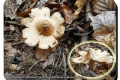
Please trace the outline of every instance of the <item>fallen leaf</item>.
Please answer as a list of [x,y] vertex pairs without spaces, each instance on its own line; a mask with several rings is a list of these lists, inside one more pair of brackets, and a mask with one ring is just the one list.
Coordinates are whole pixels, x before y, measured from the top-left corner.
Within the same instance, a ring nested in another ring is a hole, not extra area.
[[9,68],[12,70],[16,70],[18,66],[18,65],[10,63]]
[[92,5],[94,5],[100,0],[91,0]]
[[86,4],[87,0],[77,0],[75,4],[75,7],[76,5],[78,9],[75,11],[74,16],[74,20],[77,18],[82,9],[85,4]]
[[[14,76],[15,78],[15,76],[7,72],[4,74],[5,79],[8,80],[13,80],[13,78]],[[18,80],[19,79],[14,79],[14,80]]]
[[101,0],[97,1],[94,5],[94,12],[98,13],[102,13],[104,11],[114,11],[116,8],[116,2],[115,4],[114,0]]
[[46,7],[49,7],[51,9],[57,8],[60,9],[61,8],[60,4],[59,4],[55,2],[48,2],[46,5]]
[[56,49],[56,47],[47,49],[41,49],[37,47],[36,50],[35,55],[37,59],[41,61],[45,61],[49,55],[51,53],[55,51]]
[[19,7],[19,5],[16,5],[16,2],[11,0],[6,0],[4,4],[4,11],[5,17],[7,17],[11,19],[11,20],[16,18],[17,16],[16,17],[16,12]]
[[66,23],[71,24],[73,20],[73,16],[72,9],[66,5],[61,5],[62,14],[64,15]]
[[32,8],[33,8],[37,1],[38,0],[35,0],[32,4],[27,7],[29,8],[21,12],[19,7],[18,11],[17,9],[17,16],[21,17],[25,17],[30,13]]
[[110,46],[115,52],[116,54],[116,31],[114,30],[113,32],[105,36],[104,41],[104,42]]
[[[104,62],[99,62],[92,60],[89,62],[89,69],[97,73],[98,74],[102,74],[106,73],[109,69],[108,68],[108,64],[107,64]],[[111,67],[110,66],[110,68],[111,68]]]
[[113,77],[109,75],[105,76],[99,79],[100,80],[115,80],[115,77]]
[[96,73],[91,70],[87,70],[85,73],[85,76],[90,77],[94,77],[98,76],[97,73]]
[[22,0],[16,0],[16,5],[21,5],[22,4]]
[[85,73],[89,68],[88,64],[84,64],[80,63],[82,64],[75,64],[74,70],[78,73],[82,75],[86,74]]
[[42,69],[46,69],[44,68],[47,67],[47,66],[52,64],[54,60],[53,56],[54,57],[53,53],[52,55],[51,53],[48,57],[48,59],[46,59],[44,63],[42,65]]
[[110,34],[112,32],[108,27],[104,26],[104,27],[99,28],[95,30],[94,29],[93,37],[98,41],[103,41],[106,35]]
[[12,44],[8,42],[4,42],[4,46],[5,52],[8,56],[10,56],[14,57],[15,53],[17,53],[17,50],[16,49],[12,47]]
[[15,30],[15,26],[13,25],[8,25],[10,26],[10,30],[13,31]]
[[107,26],[110,30],[114,30],[116,26],[116,22],[115,11],[105,11],[107,12],[103,12],[100,14],[95,16],[91,16],[93,15],[89,13],[88,15],[92,22],[91,21],[91,26],[93,26],[93,30],[95,30],[104,26]]

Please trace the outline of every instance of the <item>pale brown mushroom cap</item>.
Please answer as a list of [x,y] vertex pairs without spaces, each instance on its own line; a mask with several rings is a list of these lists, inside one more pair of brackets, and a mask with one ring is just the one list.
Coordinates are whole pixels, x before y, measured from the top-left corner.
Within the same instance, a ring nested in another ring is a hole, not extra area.
[[50,47],[52,48],[56,46],[58,43],[57,39],[61,37],[64,33],[65,28],[62,24],[64,23],[64,18],[62,18],[61,14],[59,12],[55,12],[50,18],[50,9],[46,7],[42,7],[41,9],[37,8],[31,10],[30,17],[31,18],[25,18],[21,20],[21,24],[29,28],[25,28],[22,32],[23,34],[23,38],[26,38],[25,43],[30,46],[36,46],[38,43],[39,45],[38,47],[42,49],[48,49]]
[[86,63],[84,64],[89,63],[90,59],[89,55],[87,51],[78,51],[78,54],[81,56],[77,57],[71,58],[71,61],[75,63]]
[[109,55],[111,54],[106,51],[102,51],[99,49],[96,50],[91,48],[89,50],[91,59],[95,60],[99,62],[105,62],[109,64],[109,63],[113,63],[114,59],[113,61],[113,56]]

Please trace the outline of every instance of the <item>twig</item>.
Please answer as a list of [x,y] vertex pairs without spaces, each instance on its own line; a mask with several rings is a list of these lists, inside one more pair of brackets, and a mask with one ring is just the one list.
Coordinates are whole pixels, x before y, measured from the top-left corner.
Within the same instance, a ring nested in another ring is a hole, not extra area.
[[12,24],[21,25],[19,22],[15,21],[3,21],[6,23]]
[[78,36],[82,36],[90,34],[93,30],[90,31],[85,33],[74,33],[74,35]]
[[23,41],[16,43],[12,43],[13,47],[15,45],[17,45],[25,42]]
[[[64,64],[64,76],[66,77],[66,71],[67,71],[66,68],[66,63],[65,54],[63,52],[63,56]],[[65,77],[65,80],[67,79]]]
[[60,59],[60,54],[56,63],[55,67],[57,67],[58,63]]
[[30,70],[37,64],[41,61],[39,60],[35,62],[29,69]]

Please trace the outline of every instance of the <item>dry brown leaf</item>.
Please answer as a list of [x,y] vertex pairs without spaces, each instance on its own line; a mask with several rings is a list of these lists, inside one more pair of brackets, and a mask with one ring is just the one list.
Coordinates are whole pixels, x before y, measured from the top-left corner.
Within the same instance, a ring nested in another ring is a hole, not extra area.
[[12,56],[12,58],[15,54],[16,52],[17,54],[17,50],[16,49],[12,47],[12,44],[8,42],[4,42],[4,46],[5,52],[8,56]]
[[107,12],[103,12],[100,14],[95,16],[91,16],[93,15],[89,13],[88,16],[91,20],[92,22],[91,21],[91,26],[93,26],[93,30],[95,30],[104,26],[110,27],[108,28],[111,30],[115,29],[116,25],[116,20],[115,11],[105,11]]
[[15,30],[15,26],[14,25],[10,25],[10,30],[13,31]]
[[41,61],[45,61],[49,55],[51,53],[55,51],[56,49],[56,47],[47,49],[39,49],[37,46],[35,54],[36,58],[40,60]]
[[74,19],[76,19],[81,11],[84,5],[86,4],[87,0],[77,0],[75,4],[75,7],[76,5],[78,9],[75,11],[74,15]]
[[84,74],[89,68],[90,67],[86,64],[81,64],[83,63],[79,64],[75,64],[74,70],[78,73],[82,75],[84,75]]
[[17,12],[17,16],[22,17],[26,17],[30,12],[34,5],[36,4],[37,0],[35,0],[30,6],[29,8],[22,12],[21,13],[19,9]]
[[105,37],[107,35],[112,32],[108,27],[102,27],[100,28],[99,28],[95,30],[94,29],[93,37],[98,41],[102,41]]
[[64,15],[66,23],[71,24],[73,20],[73,16],[72,9],[70,8],[66,5],[61,5],[62,14]]
[[[108,68],[108,64],[107,64],[104,62],[99,62],[92,60],[89,62],[89,69],[97,73],[97,74],[101,74],[106,73],[109,69]],[[110,68],[111,68],[111,67],[110,66]]]
[[104,77],[99,79],[100,80],[115,80],[115,77],[113,77],[109,75],[105,76]]
[[116,7],[116,2],[115,4],[114,0],[99,0],[98,3],[97,1],[95,5],[94,3],[94,12],[99,13],[100,13],[104,11],[114,11]]
[[111,47],[114,51],[116,54],[116,31],[114,30],[113,32],[105,36],[104,41],[105,43]]
[[52,55],[51,53],[48,57],[48,59],[46,59],[44,63],[42,65],[42,69],[46,69],[44,68],[47,67],[47,66],[52,64],[54,60],[53,56],[54,57],[53,53]]
[[92,5],[96,4],[99,0],[91,0]]
[[16,12],[20,5],[18,5],[17,6],[16,1],[8,0],[6,0],[4,4],[4,11],[5,17],[7,17],[11,19],[11,20],[15,18],[16,18]]
[[16,70],[18,67],[18,65],[10,63],[9,68],[12,70]]

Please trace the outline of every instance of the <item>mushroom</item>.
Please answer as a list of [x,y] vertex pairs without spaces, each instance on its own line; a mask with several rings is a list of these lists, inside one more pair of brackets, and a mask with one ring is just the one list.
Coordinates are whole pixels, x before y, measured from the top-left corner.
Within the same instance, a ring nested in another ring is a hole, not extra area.
[[108,52],[104,50],[105,51],[102,51],[99,49],[96,50],[91,48],[89,49],[90,57],[90,58],[96,61],[101,62],[106,62],[108,64],[113,63],[113,56],[109,55],[111,54],[109,53]]
[[56,12],[50,16],[50,9],[46,7],[41,7],[43,8],[38,9],[40,8],[36,8],[32,9],[30,14],[28,15],[31,17],[24,18],[21,20],[21,24],[27,27],[28,28],[26,28],[22,30],[23,36],[23,38],[26,38],[25,43],[29,46],[36,46],[38,44],[39,49],[47,50],[47,49],[56,47],[58,43],[57,39],[61,37],[64,34],[65,28],[62,24],[64,23],[64,19],[59,12]]
[[39,48],[44,49],[48,49],[49,47],[53,47],[57,45],[58,43],[58,41],[56,39],[60,37],[64,34],[65,27],[61,25],[63,24],[61,23],[64,23],[64,18],[62,18],[61,14],[59,12],[55,12],[50,18],[50,9],[46,7],[42,7],[41,9],[37,8],[31,10],[30,17],[31,18],[26,18],[22,19],[21,24],[26,26],[27,27],[29,28],[25,28],[22,32],[23,34],[23,38],[26,38],[25,43],[30,46],[34,46],[38,44],[39,42]]
[[85,64],[89,62],[90,60],[89,55],[87,51],[78,51],[78,54],[81,56],[77,57],[71,58],[71,61],[75,63],[85,63]]

